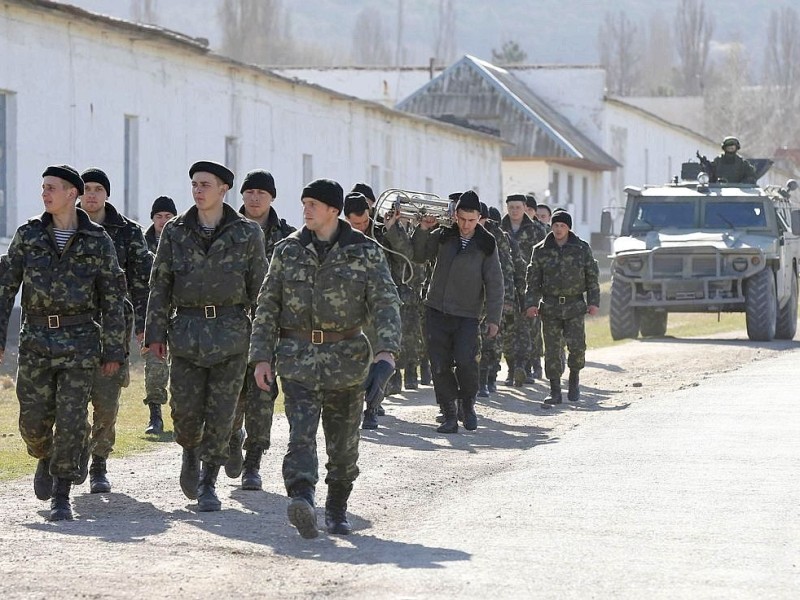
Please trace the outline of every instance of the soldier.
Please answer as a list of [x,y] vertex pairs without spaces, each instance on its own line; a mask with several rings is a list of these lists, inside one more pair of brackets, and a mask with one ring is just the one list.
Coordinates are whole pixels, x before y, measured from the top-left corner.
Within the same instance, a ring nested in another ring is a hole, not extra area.
[[[146,396],[144,402],[149,408],[150,414],[149,423],[144,433],[157,435],[163,433],[163,426],[162,406],[166,404],[168,398],[167,389],[169,374],[168,362],[166,358],[160,359],[148,351],[147,346],[142,346],[141,351],[145,359],[144,372]],[[155,255],[163,227],[166,223],[178,214],[173,200],[166,196],[160,196],[153,203],[150,215],[152,223],[145,233],[145,239],[151,253]]]
[[[85,211],[93,222],[102,225],[113,241],[119,264],[126,276],[127,287],[126,306],[129,329],[134,330],[139,348],[143,338],[152,257],[140,226],[120,213],[108,200],[110,193],[110,181],[101,169],[91,168],[80,174],[85,186],[78,207]],[[98,367],[91,393],[91,403],[93,408],[90,446],[92,459],[89,471],[91,493],[107,493],[112,490],[107,475],[107,459],[112,451],[115,440],[115,428],[122,388],[130,385],[129,363],[127,357],[114,377],[106,377]]]
[[525,194],[525,211],[529,218],[534,221],[538,221],[538,210],[537,212],[538,205],[537,201],[534,195],[531,193],[529,194]]
[[441,227],[431,232],[436,223],[436,218],[431,216],[424,217],[412,236],[415,262],[435,261],[430,285],[424,302],[427,308],[426,332],[435,394],[445,421],[436,429],[441,433],[458,433],[457,400],[462,403],[464,427],[471,431],[477,428],[475,401],[479,386],[479,321],[485,309],[487,338],[494,338],[498,333],[503,304],[503,279],[495,238],[478,223],[480,216],[480,202],[476,193],[472,190],[462,193],[456,207],[456,223],[450,227]]
[[[505,384],[519,387],[537,377],[541,379],[541,348],[534,346],[534,327],[522,318],[521,298],[518,298],[519,306],[517,316],[504,339],[504,352],[508,366],[508,377]],[[501,226],[518,246],[521,258],[518,264],[517,282],[522,283],[525,277],[525,269],[530,260],[533,246],[543,240],[546,234],[544,226],[536,220],[532,220],[526,213],[527,197],[521,194],[507,196],[506,201],[508,214],[501,220]],[[534,368],[531,374],[528,369],[529,363]],[[517,287],[521,296],[524,287]]]
[[553,212],[551,224],[552,229],[543,242],[536,244],[527,273],[527,286],[525,295],[526,315],[530,318],[541,317],[544,335],[545,355],[545,373],[550,383],[550,395],[543,400],[545,409],[562,402],[561,387],[562,364],[561,357],[562,342],[566,342],[569,353],[568,364],[570,368],[568,398],[572,402],[579,400],[579,372],[584,367],[586,350],[584,320],[586,312],[593,316],[598,313],[600,297],[598,278],[598,265],[588,244],[571,232],[572,222],[571,214],[564,210]]
[[18,228],[6,254],[0,260],[0,341],[5,345],[9,317],[18,288],[22,285],[21,307],[24,318],[20,334],[17,382],[20,433],[30,455],[38,460],[34,483],[35,494],[40,500],[52,499],[49,520],[73,520],[69,496],[73,482],[81,482],[86,476],[89,398],[99,365],[105,378],[115,377],[126,357],[126,327],[123,306],[126,290],[124,275],[119,266],[112,241],[102,227],[92,222],[84,211],[76,207],[76,198],[84,193],[84,183],[76,170],[67,165],[49,166],[43,173],[42,196],[45,212]]
[[540,202],[537,206],[536,213],[539,221],[546,227],[548,232],[550,231],[550,223],[552,212],[548,205]]
[[749,161],[741,157],[738,153],[741,147],[739,140],[733,136],[728,136],[721,142],[722,153],[713,159],[712,163],[716,179],[721,182],[732,183],[756,183],[756,174],[755,169]]
[[372,187],[365,183],[361,182],[355,184],[351,190],[351,192],[362,194],[367,200],[369,207],[369,215],[373,220],[375,217],[375,210],[376,198]]
[[[261,389],[268,390],[275,376],[272,365],[282,380],[286,415],[290,426],[288,450],[283,462],[284,484],[291,500],[287,508],[288,518],[304,539],[318,536],[313,496],[318,478],[316,435],[321,416],[326,441],[328,490],[324,515],[328,532],[345,535],[353,531],[346,515],[348,499],[359,471],[357,465],[360,421],[365,389],[370,406],[378,401],[394,367],[394,356],[399,350],[400,325],[399,300],[384,254],[374,242],[337,217],[343,209],[343,190],[337,182],[320,178],[306,185],[301,196],[305,226],[277,245],[259,297],[250,348],[250,362],[255,364],[255,379]],[[376,332],[375,357],[362,329],[372,318]]]
[[[253,367],[248,365],[237,405],[229,446],[229,458],[225,466],[226,474],[233,479],[242,474],[242,490],[262,490],[260,470],[262,456],[270,445],[275,400],[280,392],[276,381],[268,392],[264,392],[256,385]],[[265,236],[265,251],[268,265],[276,243],[292,234],[296,229],[280,218],[272,205],[277,195],[274,179],[270,172],[263,170],[253,170],[246,175],[240,190],[243,204],[239,212],[249,219],[259,224]],[[243,461],[242,452],[243,445],[246,455]],[[244,425],[246,440],[242,429]]]
[[[234,174],[222,164],[201,160],[189,168],[195,205],[166,224],[162,232],[153,266],[144,342],[157,358],[164,359],[169,342],[171,413],[176,441],[183,449],[180,485],[187,498],[198,500],[198,511],[219,511],[221,506],[215,487],[220,466],[226,463],[235,410],[247,364],[247,353],[251,325],[250,314],[266,271],[264,236],[259,226],[238,213],[224,201],[225,194],[233,186]],[[202,460],[202,473],[198,468],[198,460]]]

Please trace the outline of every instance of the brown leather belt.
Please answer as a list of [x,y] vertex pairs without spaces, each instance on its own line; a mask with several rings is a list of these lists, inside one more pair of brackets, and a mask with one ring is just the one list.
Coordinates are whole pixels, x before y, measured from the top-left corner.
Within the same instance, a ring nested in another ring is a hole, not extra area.
[[26,314],[25,319],[26,323],[38,326],[46,326],[51,329],[57,329],[61,327],[88,323],[94,321],[94,315],[90,313],[85,314],[69,315],[40,315]]
[[362,329],[359,327],[336,332],[319,330],[310,330],[280,329],[280,337],[293,339],[312,343],[316,345],[326,343],[336,342],[357,337],[362,334]]
[[176,309],[177,314],[202,317],[208,319],[214,319],[218,316],[222,316],[228,314],[232,314],[238,312],[242,312],[244,309],[243,305],[225,305],[221,306],[209,305],[204,306],[194,307],[181,306]]

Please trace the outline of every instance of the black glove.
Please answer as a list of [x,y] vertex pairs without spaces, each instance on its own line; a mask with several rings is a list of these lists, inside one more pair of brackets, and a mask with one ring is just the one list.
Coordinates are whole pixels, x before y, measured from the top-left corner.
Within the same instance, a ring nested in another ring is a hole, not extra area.
[[381,360],[371,365],[364,386],[366,393],[366,403],[368,409],[376,409],[383,398],[385,392],[385,388],[394,371],[394,367],[387,360]]

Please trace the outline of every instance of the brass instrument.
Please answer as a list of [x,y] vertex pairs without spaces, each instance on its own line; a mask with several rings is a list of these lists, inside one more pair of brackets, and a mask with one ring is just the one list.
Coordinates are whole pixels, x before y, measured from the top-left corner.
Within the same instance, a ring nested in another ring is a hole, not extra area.
[[441,198],[431,193],[411,191],[391,188],[384,191],[376,202],[375,209],[376,215],[385,221],[398,211],[401,217],[406,218],[416,225],[425,217],[435,217],[439,226],[450,226],[454,221],[454,202]]

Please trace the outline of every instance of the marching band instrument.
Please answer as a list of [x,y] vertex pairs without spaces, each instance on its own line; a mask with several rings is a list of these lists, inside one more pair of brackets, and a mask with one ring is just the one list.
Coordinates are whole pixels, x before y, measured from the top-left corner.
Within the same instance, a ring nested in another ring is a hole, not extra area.
[[376,201],[375,210],[376,215],[385,221],[395,213],[399,213],[401,218],[405,218],[417,225],[424,217],[434,217],[440,226],[449,226],[453,223],[454,205],[452,201],[441,198],[431,193],[411,191],[391,188],[384,191]]

